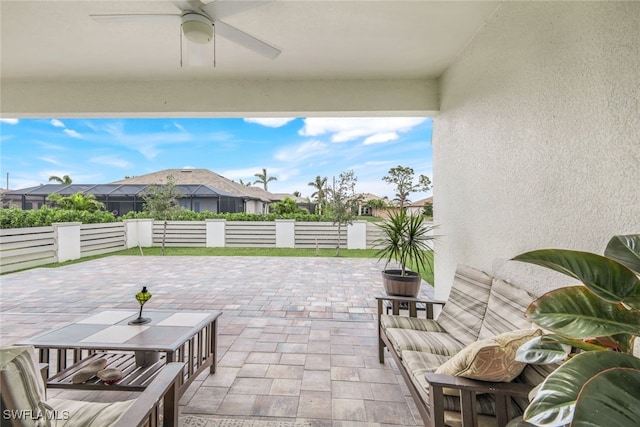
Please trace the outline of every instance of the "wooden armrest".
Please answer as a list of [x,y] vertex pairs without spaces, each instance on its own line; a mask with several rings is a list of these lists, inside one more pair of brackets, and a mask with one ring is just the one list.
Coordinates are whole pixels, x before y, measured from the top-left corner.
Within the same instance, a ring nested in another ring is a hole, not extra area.
[[447,301],[435,300],[431,299],[419,298],[404,296],[400,296],[382,295],[375,298],[378,300],[383,300],[405,302],[414,302],[428,304],[432,305],[436,304],[440,305],[444,305]]
[[505,394],[515,397],[522,397],[527,398],[532,386],[523,383],[505,382],[490,382],[470,379],[462,377],[450,375],[427,373],[425,376],[430,385],[434,387],[439,387],[471,391],[476,393]]
[[430,319],[434,319],[434,312],[433,307],[436,305],[444,305],[446,301],[400,296],[392,296],[387,295],[376,297],[378,309],[378,319],[383,314],[384,302],[388,301],[391,302],[392,311],[394,315],[398,315],[400,310],[400,303],[407,303],[410,317],[417,317],[417,304],[424,304],[426,312],[426,318]]
[[450,375],[434,374],[429,374],[424,375],[429,383],[429,390],[430,406],[433,425],[440,426],[444,425],[444,415],[443,392],[444,387],[459,390],[462,422],[463,427],[477,426],[477,415],[476,394],[483,393],[489,393],[495,395],[497,426],[502,427],[506,425],[510,419],[510,397],[516,397],[527,398],[532,387],[526,384],[518,383],[503,383],[479,381]]
[[138,395],[131,407],[111,426],[114,427],[125,427],[140,426],[144,425],[149,415],[154,409],[159,400],[163,398],[164,406],[164,426],[173,427],[178,427],[178,394],[179,380],[183,373],[184,363],[174,362],[166,365],[144,391]]

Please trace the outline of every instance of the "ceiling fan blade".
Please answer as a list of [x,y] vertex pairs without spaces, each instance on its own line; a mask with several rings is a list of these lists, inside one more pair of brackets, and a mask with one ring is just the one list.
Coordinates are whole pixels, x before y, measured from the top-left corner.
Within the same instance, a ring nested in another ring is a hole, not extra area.
[[181,15],[171,14],[91,14],[90,16],[94,21],[102,23],[129,23],[133,22],[137,23],[142,22],[180,22]]
[[217,0],[201,6],[202,11],[206,13],[211,19],[216,20],[223,19],[246,10],[248,10],[259,6],[273,2],[275,0]]
[[247,48],[270,59],[275,59],[281,52],[281,50],[270,45],[232,26],[221,21],[216,20],[214,23],[215,34],[218,35]]
[[179,9],[183,12],[189,12],[189,11],[197,13],[201,13],[201,7],[204,5],[198,0],[172,0],[171,2]]

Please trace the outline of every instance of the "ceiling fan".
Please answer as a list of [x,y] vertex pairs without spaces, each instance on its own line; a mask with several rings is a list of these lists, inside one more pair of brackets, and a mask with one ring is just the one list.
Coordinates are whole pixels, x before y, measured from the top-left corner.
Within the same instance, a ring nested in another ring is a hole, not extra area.
[[[163,21],[181,25],[181,35],[194,47],[193,51],[204,52],[196,45],[204,45],[214,40],[214,35],[223,37],[269,59],[275,59],[280,54],[281,50],[221,20],[232,15],[269,3],[273,0],[186,0],[173,0],[172,3],[179,9],[180,13],[172,14],[90,14],[91,18],[98,22],[105,23],[152,22]],[[214,66],[215,64],[215,49],[214,51]],[[181,67],[183,61],[181,53]]]

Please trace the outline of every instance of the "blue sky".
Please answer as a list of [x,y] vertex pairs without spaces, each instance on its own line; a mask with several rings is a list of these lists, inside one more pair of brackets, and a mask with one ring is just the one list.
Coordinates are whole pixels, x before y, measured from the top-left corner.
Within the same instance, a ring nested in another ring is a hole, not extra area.
[[[358,178],[357,191],[393,198],[393,187],[381,180],[390,168],[399,165],[413,167],[417,175],[424,174],[432,178],[432,120],[427,118],[397,118],[226,118],[204,119],[200,118],[142,119],[0,119],[0,180],[2,188],[6,188],[6,179],[9,172],[9,189],[18,189],[47,183],[50,176],[68,175],[78,184],[110,183],[128,176],[141,175],[169,168],[202,168],[211,170],[236,181],[254,182],[254,174],[266,168],[269,176],[275,176],[277,181],[269,183],[269,192],[287,192],[300,191],[305,198],[314,191],[307,185],[318,175],[331,179],[344,171],[353,170]],[[413,194],[411,200],[417,200],[430,194]]]

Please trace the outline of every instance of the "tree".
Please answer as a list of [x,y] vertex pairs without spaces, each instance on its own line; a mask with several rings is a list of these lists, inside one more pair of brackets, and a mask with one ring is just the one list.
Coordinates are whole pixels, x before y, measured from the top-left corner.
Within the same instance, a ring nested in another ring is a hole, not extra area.
[[253,175],[258,178],[254,183],[254,184],[259,183],[263,185],[265,191],[269,191],[268,190],[267,186],[268,182],[275,181],[277,180],[277,178],[273,176],[268,177],[267,174],[267,169],[263,168],[262,170],[262,174],[258,173]]
[[68,185],[72,183],[72,180],[69,175],[65,175],[61,178],[57,176],[50,176],[49,178],[49,182],[53,181],[57,182],[61,184],[66,184]]
[[51,194],[46,198],[51,202],[62,209],[81,211],[95,211],[105,209],[105,204],[95,199],[97,198],[92,194],[84,194],[79,192],[69,196],[63,196],[59,194]]
[[298,198],[302,197],[302,193],[298,191],[294,191],[292,194],[296,197],[298,197]]
[[334,177],[333,186],[329,193],[330,214],[334,225],[338,223],[338,240],[336,248],[336,256],[339,256],[340,246],[340,238],[342,226],[352,224],[357,212],[362,196],[355,193],[355,187],[357,179],[353,170],[351,170],[340,174],[337,183]]
[[299,212],[299,208],[297,207],[296,202],[292,199],[287,196],[284,200],[277,202],[272,203],[270,206],[272,212],[279,215],[288,214],[293,214]]
[[144,202],[144,209],[151,214],[154,219],[163,221],[163,229],[161,253],[165,256],[165,248],[167,225],[168,220],[171,214],[182,209],[179,205],[178,200],[182,195],[176,188],[175,179],[172,175],[168,175],[166,180],[166,184],[162,185],[150,185],[143,196]]
[[239,183],[244,186],[250,186],[253,184],[250,182],[245,182],[241,179],[239,179]]
[[387,175],[382,178],[385,182],[395,185],[396,197],[395,201],[398,201],[400,209],[404,208],[405,203],[410,202],[408,196],[412,193],[416,192],[429,191],[431,188],[431,180],[425,175],[419,175],[417,184],[414,181],[414,170],[410,167],[404,167],[399,165],[399,166],[390,169]]
[[326,203],[327,181],[327,177],[322,177],[322,178],[318,175],[314,181],[307,184],[313,187],[317,190],[312,193],[311,197],[315,199],[315,202],[318,210],[318,214],[322,215],[323,207]]

